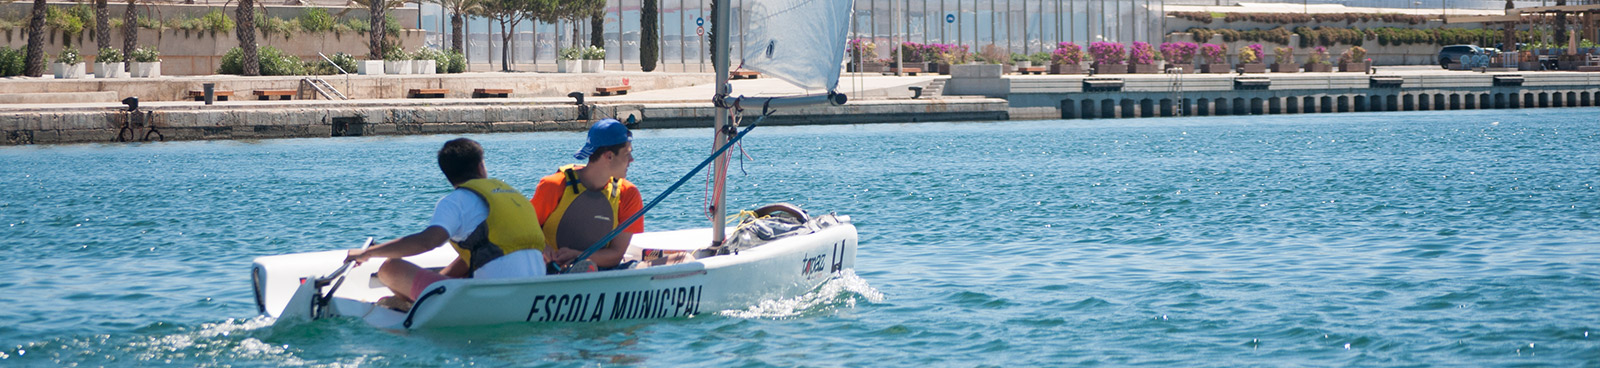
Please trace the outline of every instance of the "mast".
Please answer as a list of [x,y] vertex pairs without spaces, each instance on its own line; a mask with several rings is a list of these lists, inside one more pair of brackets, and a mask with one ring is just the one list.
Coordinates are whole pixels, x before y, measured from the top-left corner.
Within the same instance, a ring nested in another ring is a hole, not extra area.
[[[723,107],[722,99],[732,93],[729,83],[730,56],[729,33],[733,29],[729,25],[732,0],[720,0],[715,2],[716,7],[713,19],[713,49],[717,51],[713,60],[715,76],[716,90],[715,103],[719,106],[714,117],[714,143],[712,147],[713,153],[730,139],[723,131],[728,122],[728,107]],[[726,236],[725,223],[725,191],[728,156],[724,154],[714,160],[713,179],[713,202],[710,212],[712,223],[712,247],[722,246]]]

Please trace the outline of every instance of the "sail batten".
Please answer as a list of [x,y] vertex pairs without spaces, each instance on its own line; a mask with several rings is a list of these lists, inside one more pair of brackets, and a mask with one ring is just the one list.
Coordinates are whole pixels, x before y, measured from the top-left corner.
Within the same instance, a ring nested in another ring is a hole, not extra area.
[[747,0],[742,13],[748,21],[744,37],[745,54],[741,56],[740,67],[760,72],[807,89],[836,90],[848,32],[852,0]]

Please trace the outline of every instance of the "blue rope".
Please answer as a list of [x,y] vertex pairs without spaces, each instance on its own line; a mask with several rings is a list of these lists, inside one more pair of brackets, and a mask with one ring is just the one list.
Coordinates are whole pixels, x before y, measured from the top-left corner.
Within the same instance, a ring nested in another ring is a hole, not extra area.
[[[642,208],[642,209],[620,224],[599,241],[590,247],[583,253],[571,262],[575,264],[586,259],[599,249],[601,249],[630,225],[638,221],[647,212],[712,162],[719,157],[766,118],[769,114],[762,114],[757,120],[746,127],[688,173]],[[561,273],[565,273],[570,270],[571,266],[563,268]]]

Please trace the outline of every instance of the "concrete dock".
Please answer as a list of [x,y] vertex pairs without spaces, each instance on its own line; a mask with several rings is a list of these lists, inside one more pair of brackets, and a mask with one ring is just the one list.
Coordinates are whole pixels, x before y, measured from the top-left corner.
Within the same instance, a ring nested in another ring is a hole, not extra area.
[[[0,80],[0,91],[40,94],[82,94],[98,102],[0,104],[0,145],[208,139],[239,139],[579,130],[598,117],[640,117],[643,128],[709,127],[715,109],[710,102],[712,91],[708,74],[606,73],[591,76],[549,75],[538,73],[471,73],[447,79],[434,76],[351,78],[346,83],[371,86],[367,97],[344,100],[240,100],[204,102],[174,100],[140,102],[137,114],[107,98],[127,96],[115,91],[56,91],[51,88],[85,88],[77,85],[57,86],[46,80]],[[1157,117],[1596,106],[1600,104],[1600,73],[1556,72],[1481,72],[1447,71],[1432,67],[1378,67],[1376,73],[1158,74],[1132,75],[974,75],[897,77],[845,74],[838,89],[851,97],[846,105],[780,109],[764,124],[777,125]],[[813,93],[774,79],[733,80],[735,95],[768,96]],[[621,96],[585,96],[582,106],[564,92],[624,81],[636,89]],[[401,87],[430,84],[452,91],[446,98],[402,98],[386,95]],[[526,87],[506,98],[466,98],[471,86],[493,83]],[[228,89],[250,84],[282,89],[281,83],[298,83],[298,79],[229,77]],[[134,88],[168,91],[184,88],[145,83]],[[761,106],[745,106],[745,116],[759,115]],[[205,77],[183,77],[172,83],[191,84]],[[922,89],[920,98],[913,98],[913,87]]]

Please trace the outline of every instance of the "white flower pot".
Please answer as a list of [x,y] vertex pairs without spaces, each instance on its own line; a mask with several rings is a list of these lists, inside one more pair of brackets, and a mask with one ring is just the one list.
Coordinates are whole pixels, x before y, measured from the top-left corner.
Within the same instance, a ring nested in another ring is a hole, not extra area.
[[557,66],[558,68],[558,73],[577,73],[581,72],[580,60],[558,60]]
[[413,74],[436,74],[437,70],[436,67],[438,63],[434,60],[412,60],[413,70]]
[[62,63],[56,63],[58,72],[56,74],[56,78],[61,79],[76,79],[83,78],[86,74],[86,68],[87,64],[82,62],[70,65]]
[[384,69],[387,74],[402,75],[411,74],[412,68],[410,60],[401,60],[397,61],[384,61]]
[[1016,68],[1025,68],[1032,67],[1032,65],[1031,61],[1016,61],[1015,64]]
[[160,62],[134,62],[132,69],[132,76],[138,78],[154,78],[160,76]]
[[604,60],[584,60],[583,63],[582,72],[587,73],[597,73],[603,71],[604,67]]
[[357,60],[358,68],[358,74],[363,75],[384,75],[384,67],[385,69],[384,61],[380,60]]
[[94,74],[96,78],[115,78],[121,75],[125,76],[122,71],[124,66],[124,62],[105,62],[103,63],[96,63],[96,66]]
[[65,64],[59,63],[51,63],[50,68],[51,74],[54,78],[59,79],[63,78],[63,72]]

